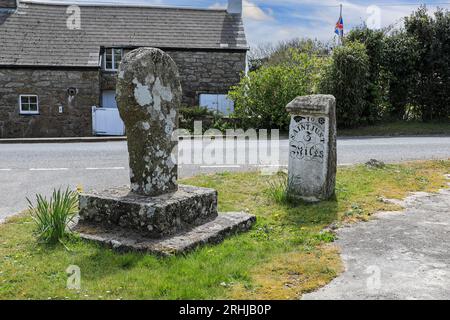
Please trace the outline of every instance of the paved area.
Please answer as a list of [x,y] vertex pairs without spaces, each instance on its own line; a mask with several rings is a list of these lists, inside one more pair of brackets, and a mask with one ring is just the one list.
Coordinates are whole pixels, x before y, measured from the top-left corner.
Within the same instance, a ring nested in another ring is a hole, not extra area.
[[401,299],[450,299],[450,188],[437,194],[418,193],[406,199],[403,204],[406,208],[404,212],[395,212],[378,214],[375,220],[365,223],[361,223],[339,230],[337,244],[341,249],[346,271],[327,286],[316,292],[306,295],[302,298],[308,300],[316,299],[320,300],[363,299],[384,299],[388,300]]
[[[128,158],[126,142],[122,142],[27,144],[0,144],[0,220],[27,207],[26,197],[33,197],[37,192],[48,196],[53,188],[82,185],[86,189],[102,189],[112,186],[120,186],[128,183]],[[376,138],[338,139],[338,164],[343,165],[363,163],[373,158],[388,162],[397,162],[411,160],[438,159],[450,159],[450,137],[412,137],[410,138]],[[183,141],[180,146],[189,153],[194,155],[205,154],[204,158],[192,164],[182,164],[179,169],[180,178],[201,174],[228,171],[269,170],[288,167],[288,140],[282,140],[273,148],[280,155],[268,164],[260,158],[255,161],[250,156],[258,155],[258,146],[253,142],[236,142],[232,147],[225,150],[221,142],[195,144],[191,141]],[[225,157],[232,152],[233,156],[224,163],[211,161],[206,156],[213,149],[222,150]],[[264,146],[266,141],[259,141]]]

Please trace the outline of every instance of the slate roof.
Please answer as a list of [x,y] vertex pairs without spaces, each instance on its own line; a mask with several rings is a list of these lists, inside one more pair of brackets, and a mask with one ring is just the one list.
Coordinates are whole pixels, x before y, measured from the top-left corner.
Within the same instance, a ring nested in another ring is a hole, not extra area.
[[0,65],[35,66],[97,67],[99,62],[100,47],[119,47],[128,48],[150,46],[166,49],[173,48],[194,49],[247,50],[247,45],[241,16],[228,14],[225,10],[125,6],[81,5],[81,30],[71,30],[67,28],[67,20],[69,16],[66,12],[68,5],[33,3],[22,1],[15,13],[0,12]]

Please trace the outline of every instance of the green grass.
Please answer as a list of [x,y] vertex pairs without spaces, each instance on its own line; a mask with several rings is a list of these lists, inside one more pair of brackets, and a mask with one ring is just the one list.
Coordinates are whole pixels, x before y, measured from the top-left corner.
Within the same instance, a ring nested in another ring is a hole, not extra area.
[[338,135],[343,137],[348,136],[386,136],[431,135],[450,135],[450,121],[444,122],[433,122],[425,123],[412,121],[408,122],[404,121],[399,121],[397,122],[386,122],[376,125],[352,129],[348,129],[338,130]]
[[[339,169],[336,200],[310,205],[302,204],[298,206],[279,204],[270,197],[269,186],[277,177],[262,176],[257,173],[221,174],[198,177],[182,181],[184,183],[213,188],[219,190],[219,207],[221,212],[246,210],[258,216],[258,222],[250,232],[229,238],[221,245],[205,247],[185,256],[162,258],[139,254],[120,254],[74,238],[65,243],[69,250],[60,245],[51,246],[39,244],[33,235],[34,224],[29,216],[15,217],[0,227],[0,299],[214,299],[221,298],[294,299],[329,282],[341,272],[342,268],[338,250],[331,244],[334,239],[333,233],[321,231],[330,224],[339,221],[366,220],[376,211],[398,209],[382,201],[379,197],[402,198],[410,191],[435,191],[445,185],[444,174],[450,172],[450,161],[435,161],[395,165],[388,165],[383,169],[372,169],[361,166]],[[65,271],[69,265],[78,265],[81,270],[81,291],[66,290],[67,275]]]

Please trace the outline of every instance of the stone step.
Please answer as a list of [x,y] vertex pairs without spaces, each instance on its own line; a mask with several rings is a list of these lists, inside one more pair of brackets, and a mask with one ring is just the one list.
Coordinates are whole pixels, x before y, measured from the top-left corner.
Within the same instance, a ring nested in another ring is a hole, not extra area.
[[199,225],[212,220],[218,215],[217,208],[217,191],[212,189],[180,185],[177,191],[158,196],[145,196],[134,193],[127,187],[111,188],[102,192],[93,191],[80,194],[79,199],[79,209],[80,221],[98,223],[130,229],[147,237],[159,238],[176,234],[184,229]]
[[80,221],[73,229],[83,239],[99,243],[120,252],[139,252],[167,256],[176,255],[186,253],[204,245],[211,244],[217,244],[223,241],[226,237],[240,232],[244,232],[250,229],[256,221],[256,216],[241,212],[219,214],[214,220],[173,236],[160,239],[154,239],[145,237],[131,230],[110,226],[101,225]]

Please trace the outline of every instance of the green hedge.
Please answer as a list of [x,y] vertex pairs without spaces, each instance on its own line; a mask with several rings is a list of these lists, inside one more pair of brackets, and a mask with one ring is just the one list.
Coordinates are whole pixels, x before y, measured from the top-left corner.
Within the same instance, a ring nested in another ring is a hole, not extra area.
[[321,68],[324,63],[323,59],[292,49],[290,52],[289,63],[285,63],[274,65],[264,66],[256,71],[249,72],[248,76],[243,78],[239,84],[233,88],[229,95],[235,103],[235,111],[234,116],[243,119],[243,123],[246,127],[288,130],[290,120],[285,108],[288,103],[298,96],[312,94],[315,90],[319,79],[319,75]]
[[339,128],[349,128],[374,124],[380,119],[391,120],[450,121],[450,11],[439,10],[431,16],[425,7],[421,8],[406,18],[404,28],[396,31],[390,30],[371,30],[364,26],[351,30],[344,40],[344,45],[334,49],[331,55],[327,55],[326,50],[317,50],[313,48],[325,48],[318,45],[300,41],[287,43],[269,56],[260,68],[251,72],[231,91],[230,96],[235,102],[235,117],[240,118],[247,127],[262,128],[279,128],[287,131],[289,123],[289,117],[284,107],[297,96],[318,93],[333,94],[337,100],[337,120]]
[[338,126],[349,128],[358,126],[367,123],[368,119],[364,116],[368,103],[366,96],[369,86],[369,57],[363,44],[351,42],[348,42],[347,45],[336,48],[333,53],[331,62],[325,68],[321,80],[319,90],[322,93],[331,94],[335,96],[337,103],[337,118]]

